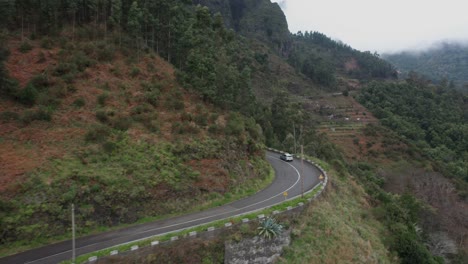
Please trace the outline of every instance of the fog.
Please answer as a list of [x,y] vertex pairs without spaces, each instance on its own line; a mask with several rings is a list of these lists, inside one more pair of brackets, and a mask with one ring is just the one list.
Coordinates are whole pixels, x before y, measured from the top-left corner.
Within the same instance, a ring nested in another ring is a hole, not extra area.
[[381,53],[390,53],[405,50],[415,51],[428,49],[436,43],[444,42],[459,42],[464,43],[468,42],[468,16],[466,12],[468,8],[468,1],[458,0],[395,0],[391,1],[385,0],[356,0],[352,1],[346,0],[272,0],[278,2],[286,15],[290,31],[294,33],[298,31],[319,31],[336,40],[340,40],[356,49],[374,51]]

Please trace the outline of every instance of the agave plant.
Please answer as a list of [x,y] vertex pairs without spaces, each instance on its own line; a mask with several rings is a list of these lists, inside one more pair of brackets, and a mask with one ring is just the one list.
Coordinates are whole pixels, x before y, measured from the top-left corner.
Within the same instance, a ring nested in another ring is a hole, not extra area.
[[259,231],[258,235],[268,239],[270,239],[277,236],[283,229],[283,225],[277,223],[275,219],[270,217],[269,217],[261,222],[260,221],[260,226],[257,228]]

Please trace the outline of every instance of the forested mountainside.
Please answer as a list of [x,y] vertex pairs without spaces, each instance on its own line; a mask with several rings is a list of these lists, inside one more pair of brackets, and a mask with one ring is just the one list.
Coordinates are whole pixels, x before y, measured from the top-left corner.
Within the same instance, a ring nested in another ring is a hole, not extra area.
[[281,9],[277,3],[272,3],[268,0],[193,0],[193,3],[209,7],[212,12],[220,12],[227,26],[247,37],[256,38],[264,42],[269,43],[279,50],[284,49],[288,42],[290,34],[285,16]]
[[[236,199],[257,191],[272,180],[263,155],[265,145],[292,152],[302,143],[307,154],[327,161],[332,181],[323,200],[311,206],[299,220],[288,223],[293,231],[293,242],[282,257],[284,262],[309,263],[337,262],[426,263],[442,262],[444,258],[460,263],[466,262],[467,228],[444,219],[463,219],[463,192],[453,196],[453,184],[450,180],[440,181],[450,200],[440,200],[439,206],[450,201],[449,212],[407,192],[388,193],[385,185],[393,179],[381,176],[403,163],[410,168],[416,167],[436,173],[461,172],[462,180],[465,161],[454,156],[465,155],[463,149],[449,150],[464,133],[463,119],[457,107],[467,106],[458,99],[451,109],[446,103],[453,97],[450,89],[441,89],[440,97],[416,90],[410,94],[426,97],[421,104],[433,98],[442,110],[429,116],[426,123],[414,123],[409,130],[398,130],[414,120],[411,102],[404,101],[406,111],[399,111],[392,96],[401,92],[399,84],[383,85],[380,81],[395,82],[395,68],[376,54],[358,51],[321,33],[312,31],[289,33],[284,15],[278,5],[267,0],[153,0],[46,0],[40,1],[9,0],[0,2],[0,159],[1,191],[0,208],[0,254],[4,255],[65,238],[71,221],[67,216],[71,202],[77,206],[78,234],[82,235],[99,230],[204,208]],[[457,111],[456,118],[450,120],[451,131],[443,131],[441,119],[453,108]],[[433,235],[448,230],[450,238],[443,242],[451,250],[441,250]],[[437,181],[431,180],[431,184],[407,185],[404,190],[421,190]],[[365,104],[376,102],[367,109],[348,95],[355,95]],[[369,110],[386,121],[383,128]],[[429,140],[427,134],[450,139]],[[202,259],[212,251],[195,252]],[[429,225],[423,225],[423,217],[433,220]],[[428,209],[427,203],[445,213]],[[215,246],[218,257],[223,244]],[[404,138],[413,134],[417,136],[414,141]],[[385,116],[379,115],[379,108],[385,109]],[[174,249],[171,254],[185,254]],[[431,150],[430,157],[423,153]],[[448,164],[441,163],[447,157]]]
[[358,100],[378,117],[382,124],[394,130],[417,147],[427,158],[435,160],[440,170],[463,182],[462,196],[468,197],[468,175],[467,171],[468,149],[468,96],[452,88],[441,85],[434,85],[425,81],[422,77],[414,76],[403,83],[379,83],[375,82],[365,87],[358,96]]
[[[379,78],[384,79],[397,77],[395,68],[389,63],[381,59],[378,54],[358,51],[343,43],[333,40],[322,33],[311,31],[299,32],[295,34],[289,33],[287,22],[281,9],[277,3],[272,3],[268,0],[257,1],[253,0],[243,0],[239,1],[231,0],[194,0],[193,3],[199,3],[209,6],[212,12],[219,12],[226,18],[226,24],[245,37],[256,39],[268,44],[277,53],[298,71],[322,88],[328,90],[337,90],[344,89],[343,84],[338,82],[340,76],[365,80]],[[267,59],[266,54],[258,54],[256,58],[263,60]]]
[[384,58],[395,65],[402,73],[402,77],[407,76],[410,71],[414,71],[424,75],[427,78],[433,81],[438,82],[445,80],[454,82],[453,84],[466,91],[468,90],[466,86],[468,83],[468,44],[448,43],[441,43],[427,50],[417,51],[407,51],[391,54],[384,54]]

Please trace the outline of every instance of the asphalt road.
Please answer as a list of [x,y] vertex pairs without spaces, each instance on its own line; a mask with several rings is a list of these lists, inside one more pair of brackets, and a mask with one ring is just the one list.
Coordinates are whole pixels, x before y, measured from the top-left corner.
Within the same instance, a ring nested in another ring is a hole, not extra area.
[[[267,151],[265,156],[274,169],[276,176],[272,184],[265,189],[252,196],[231,203],[226,205],[182,216],[157,221],[84,237],[76,239],[76,256],[141,239],[194,226],[213,221],[222,219],[256,210],[276,204],[284,200],[283,192],[288,192],[288,200],[301,194],[302,190],[302,182],[304,192],[308,191],[318,184],[320,172],[317,168],[306,162],[304,162],[303,174],[299,173],[302,171],[300,160],[295,160],[291,162],[286,162],[279,159],[279,154],[273,152]],[[57,263],[72,258],[72,242],[69,240],[34,249],[0,259],[0,264],[35,263],[33,264]]]

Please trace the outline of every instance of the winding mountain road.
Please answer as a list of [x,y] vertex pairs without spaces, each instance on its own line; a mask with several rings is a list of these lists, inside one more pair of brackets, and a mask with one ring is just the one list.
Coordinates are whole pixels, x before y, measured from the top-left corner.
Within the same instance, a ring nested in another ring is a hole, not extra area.
[[[265,189],[252,196],[218,207],[190,214],[125,228],[117,230],[79,238],[76,241],[76,256],[88,253],[152,236],[159,235],[234,216],[261,209],[284,201],[283,193],[288,192],[288,199],[301,195],[302,189],[302,183],[305,192],[315,187],[320,182],[318,178],[321,172],[316,167],[311,164],[304,162],[303,174],[301,174],[301,164],[300,160],[295,160],[291,162],[286,162],[279,159],[279,154],[271,151],[267,151],[265,156],[274,169],[276,176],[272,184]],[[0,264],[8,264],[27,263],[42,264],[57,263],[72,258],[72,242],[69,240],[34,249],[3,258],[0,258]]]

